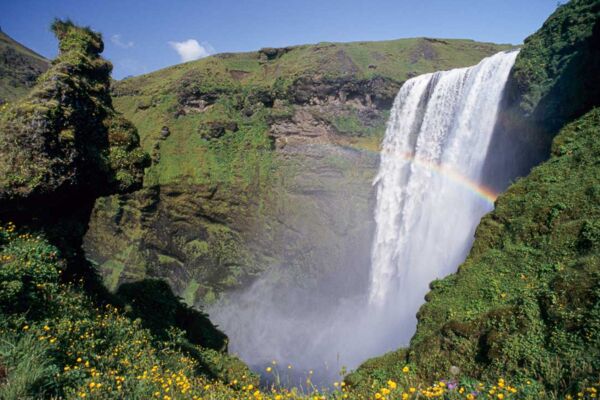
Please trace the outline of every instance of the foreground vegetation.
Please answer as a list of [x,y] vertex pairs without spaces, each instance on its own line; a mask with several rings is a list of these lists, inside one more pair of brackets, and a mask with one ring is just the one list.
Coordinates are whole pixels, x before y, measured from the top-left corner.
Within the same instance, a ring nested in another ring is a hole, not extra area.
[[247,382],[256,384],[256,378],[238,361],[212,350],[190,344],[182,331],[172,326],[163,338],[145,327],[145,320],[131,317],[131,307],[115,306],[92,295],[86,290],[84,280],[65,281],[62,277],[68,267],[59,249],[51,244],[43,235],[30,233],[9,223],[0,229],[0,308],[1,312],[0,333],[0,371],[2,375],[0,386],[0,399],[52,398],[137,399],[161,398],[194,399],[205,396],[213,385],[225,393],[231,389],[226,382]]
[[[82,280],[72,282],[62,277],[68,267],[60,251],[42,235],[31,234],[9,223],[0,229],[0,311],[1,315],[0,330],[0,399],[62,398],[67,399],[231,399],[278,400],[289,399],[375,399],[379,400],[436,398],[453,399],[485,399],[596,398],[600,383],[596,379],[560,395],[547,391],[541,381],[525,378],[526,374],[500,370],[498,378],[479,381],[468,377],[457,367],[451,367],[446,378],[427,386],[416,371],[418,365],[395,363],[394,369],[383,374],[375,370],[368,386],[341,381],[333,383],[331,389],[320,390],[311,384],[309,374],[304,388],[284,388],[286,368],[280,372],[275,362],[264,373],[274,375],[275,385],[261,388],[257,378],[235,359],[202,347],[191,345],[182,331],[173,326],[162,339],[144,325],[144,319],[132,317],[131,306],[116,306],[90,295]],[[598,359],[597,355],[572,353],[578,361]],[[586,233],[582,244],[585,248],[590,244]],[[597,338],[586,336],[583,340],[593,343]]]

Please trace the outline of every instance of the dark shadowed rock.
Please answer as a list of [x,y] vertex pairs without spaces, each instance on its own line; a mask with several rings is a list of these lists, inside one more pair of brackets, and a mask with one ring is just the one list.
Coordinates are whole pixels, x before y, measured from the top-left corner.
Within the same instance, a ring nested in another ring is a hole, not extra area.
[[214,139],[219,138],[229,131],[232,132],[236,132],[238,129],[238,124],[234,121],[209,121],[202,124],[199,128],[199,132],[201,136],[205,139]]
[[358,80],[351,77],[345,78],[330,79],[312,76],[303,76],[296,80],[289,90],[289,97],[297,104],[317,103],[332,98],[337,98],[344,102],[351,99],[355,99],[366,105],[372,102],[379,108],[384,109],[389,109],[402,83],[388,78],[378,77]]
[[161,130],[160,135],[161,140],[164,140],[170,136],[170,131],[168,127],[169,126],[163,126]]
[[291,50],[290,46],[283,48],[263,48],[259,50],[259,54],[261,58],[261,59],[268,60],[274,60],[280,57]]

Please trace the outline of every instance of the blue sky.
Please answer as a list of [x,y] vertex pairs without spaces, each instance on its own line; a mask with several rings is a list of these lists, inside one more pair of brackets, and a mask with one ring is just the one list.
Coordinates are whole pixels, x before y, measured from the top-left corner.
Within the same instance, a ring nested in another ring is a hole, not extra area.
[[70,18],[77,23],[90,26],[103,34],[105,41],[105,56],[114,63],[114,78],[140,74],[215,52],[230,52],[255,50],[264,47],[273,47],[327,41],[351,41],[380,40],[422,36],[446,38],[467,38],[482,41],[517,44],[540,27],[543,22],[557,7],[556,0],[265,0],[14,0],[0,0],[0,26],[5,33],[48,58],[56,56],[56,41],[48,29],[54,17]]

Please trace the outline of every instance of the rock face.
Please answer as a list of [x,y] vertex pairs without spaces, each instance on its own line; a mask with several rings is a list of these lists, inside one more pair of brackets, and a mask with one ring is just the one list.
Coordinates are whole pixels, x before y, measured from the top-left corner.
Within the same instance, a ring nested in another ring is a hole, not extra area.
[[131,194],[110,197],[99,200],[92,214],[90,227],[86,235],[86,255],[104,268],[100,270],[109,289],[117,290],[119,283],[137,281],[144,277],[161,277],[168,281],[176,292],[192,305],[200,293],[209,299],[218,291],[223,291],[236,285],[238,279],[253,273],[250,254],[240,245],[242,241],[240,234],[227,228],[235,220],[241,225],[245,216],[228,205],[230,192],[225,199],[217,187],[171,185],[149,187]]
[[400,83],[391,79],[377,76],[370,79],[360,80],[344,78],[332,79],[326,79],[319,77],[308,76],[297,79],[289,90],[289,95],[295,104],[317,104],[327,102],[336,101],[339,103],[352,103],[366,107],[375,107],[379,109],[390,109],[393,101],[400,87]]
[[[144,189],[135,193],[101,199],[97,202],[84,243],[88,257],[96,263],[111,288],[115,289],[124,283],[155,276],[164,277],[189,304],[209,304],[220,294],[249,284],[268,269],[283,284],[315,287],[331,281],[330,297],[362,290],[358,282],[367,282],[372,229],[372,180],[377,170],[379,141],[384,133],[388,113],[399,86],[411,74],[475,64],[482,58],[509,47],[465,41],[432,42],[423,38],[385,42],[337,44],[332,43],[276,49],[264,49],[257,53],[224,54],[117,83],[113,91],[116,105],[140,128],[143,147],[153,152],[154,163],[146,172]],[[424,44],[433,50],[426,59],[415,56]],[[171,134],[163,140],[159,126],[168,126]],[[164,96],[148,89],[152,81]]]
[[199,132],[201,136],[205,139],[217,139],[221,137],[228,132],[234,132],[238,131],[238,124],[234,121],[228,121],[210,121],[203,124],[199,127]]

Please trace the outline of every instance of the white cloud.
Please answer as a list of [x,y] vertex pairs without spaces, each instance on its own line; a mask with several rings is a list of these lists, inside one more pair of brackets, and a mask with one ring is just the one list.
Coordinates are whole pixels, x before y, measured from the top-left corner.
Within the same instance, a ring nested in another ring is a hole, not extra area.
[[180,57],[182,62],[185,62],[195,60],[206,57],[212,54],[214,54],[215,50],[211,45],[205,42],[201,44],[195,39],[190,39],[180,42],[176,42],[172,41],[168,42],[171,47],[178,53]]
[[132,41],[123,41],[122,36],[121,34],[115,34],[110,37],[111,42],[117,46],[123,48],[130,48],[134,46],[134,42]]

